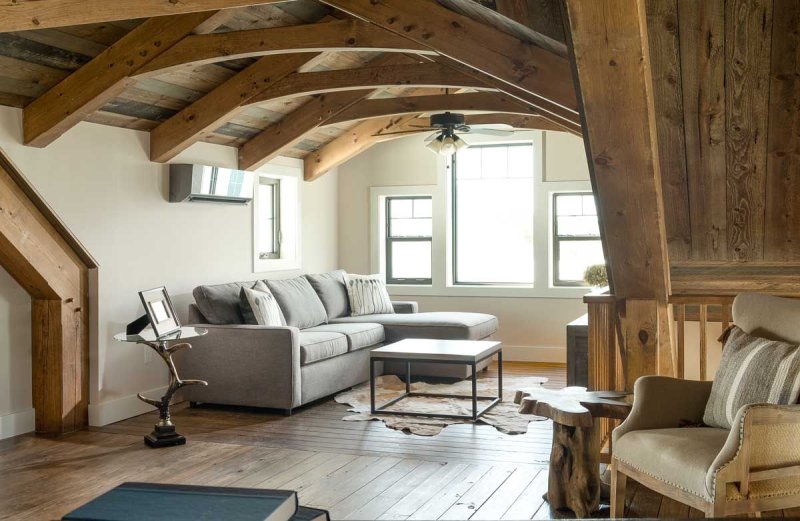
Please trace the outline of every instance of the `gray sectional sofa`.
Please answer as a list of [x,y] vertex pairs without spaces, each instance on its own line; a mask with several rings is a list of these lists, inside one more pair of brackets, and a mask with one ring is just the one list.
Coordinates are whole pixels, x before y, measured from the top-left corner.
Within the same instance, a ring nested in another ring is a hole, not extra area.
[[[448,312],[419,313],[416,302],[393,302],[394,314],[351,316],[343,270],[324,274],[299,276],[293,279],[263,281],[270,287],[286,318],[287,326],[271,327],[255,325],[242,309],[239,294],[243,286],[252,287],[256,281],[196,287],[193,292],[195,303],[190,305],[189,323],[210,330],[206,336],[191,339],[193,349],[176,354],[175,358],[181,377],[208,380],[208,386],[189,386],[182,391],[185,399],[194,402],[282,409],[287,411],[366,381],[369,377],[369,350],[406,338],[464,339],[480,340],[491,337],[498,330],[498,320],[495,316],[478,313]],[[469,369],[463,366],[435,364],[417,364],[413,366],[413,375],[467,377]],[[387,364],[382,371],[403,374],[402,367],[392,367]]]

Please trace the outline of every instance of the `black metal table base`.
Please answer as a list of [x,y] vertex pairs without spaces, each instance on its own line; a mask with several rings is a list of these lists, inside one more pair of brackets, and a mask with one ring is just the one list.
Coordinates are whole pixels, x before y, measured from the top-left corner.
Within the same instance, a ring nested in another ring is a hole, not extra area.
[[175,431],[175,425],[170,425],[164,426],[160,425],[156,425],[151,433],[146,435],[144,438],[145,443],[152,448],[159,448],[186,444],[186,438]]
[[[378,413],[388,415],[397,415],[421,417],[463,419],[476,420],[497,404],[502,402],[502,391],[503,387],[502,376],[503,363],[501,350],[496,353],[498,360],[498,396],[478,396],[477,391],[477,365],[491,356],[472,362],[461,362],[449,360],[411,359],[403,359],[380,357],[372,357],[370,361],[370,402],[372,414]],[[411,390],[411,363],[434,363],[466,365],[471,367],[471,375],[472,391],[471,395],[459,395],[436,393],[415,392]],[[381,361],[401,361],[406,363],[405,393],[377,407],[375,406],[376,390],[374,363]],[[404,399],[411,397],[433,397],[457,399],[472,399],[472,414],[461,415],[455,414],[443,414],[388,410],[388,408]],[[479,411],[478,402],[484,400],[492,400],[489,404]]]

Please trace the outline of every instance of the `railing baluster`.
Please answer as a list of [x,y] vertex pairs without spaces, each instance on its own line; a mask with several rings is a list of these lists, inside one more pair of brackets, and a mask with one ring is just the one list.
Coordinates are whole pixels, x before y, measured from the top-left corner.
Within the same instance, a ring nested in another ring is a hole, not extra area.
[[677,304],[677,356],[676,373],[677,377],[682,379],[685,378],[685,318],[686,314],[685,309],[685,304]]
[[700,364],[700,380],[707,380],[707,312],[708,308],[707,304],[700,304],[699,309],[699,320]]

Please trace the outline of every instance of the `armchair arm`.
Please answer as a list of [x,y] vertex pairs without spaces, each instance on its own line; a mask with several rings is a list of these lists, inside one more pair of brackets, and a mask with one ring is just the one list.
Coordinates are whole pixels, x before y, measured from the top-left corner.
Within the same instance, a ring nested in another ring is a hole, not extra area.
[[207,335],[191,339],[192,348],[174,356],[181,378],[202,379],[208,381],[208,386],[193,386],[184,388],[182,394],[186,400],[222,404],[289,409],[300,405],[300,353],[299,330],[293,327],[271,327],[252,325],[222,325],[196,324],[209,330]]
[[400,314],[412,314],[418,312],[418,303],[414,301],[392,301],[393,308],[395,313]]
[[725,492],[727,483],[738,483],[738,489],[732,489],[734,498],[747,497],[751,490],[751,484],[756,482],[751,491],[757,495],[774,494],[782,488],[781,479],[794,478],[791,488],[796,488],[797,479],[800,475],[800,447],[795,441],[800,430],[800,405],[749,404],[740,408],[732,424],[732,428],[724,446],[711,465],[707,478],[707,486],[714,494],[718,490]]
[[612,439],[614,443],[623,435],[629,431],[678,427],[687,423],[701,423],[713,382],[688,380],[659,376],[644,376],[635,381],[633,407],[627,419],[612,432]]

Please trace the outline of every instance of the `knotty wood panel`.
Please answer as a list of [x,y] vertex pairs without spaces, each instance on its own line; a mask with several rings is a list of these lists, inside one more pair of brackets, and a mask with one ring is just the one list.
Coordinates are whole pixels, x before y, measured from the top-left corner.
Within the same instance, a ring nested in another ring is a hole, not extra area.
[[771,45],[772,15],[772,0],[729,0],[726,4],[725,24],[726,56],[726,75],[727,191],[729,220],[728,231],[729,258],[741,261],[751,261],[763,258],[765,189],[766,177],[766,147],[769,86],[769,69]]
[[800,70],[800,3],[793,0],[775,0],[772,33],[772,50],[769,101],[769,133],[767,143],[764,255],[766,260],[789,261],[800,259],[800,171],[800,78],[798,74]]

